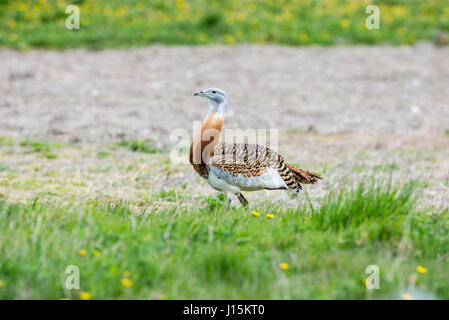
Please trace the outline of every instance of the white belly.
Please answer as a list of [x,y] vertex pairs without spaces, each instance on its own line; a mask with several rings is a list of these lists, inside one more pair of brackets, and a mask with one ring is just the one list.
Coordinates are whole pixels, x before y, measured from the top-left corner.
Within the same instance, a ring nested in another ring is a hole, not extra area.
[[207,182],[214,188],[221,191],[239,193],[241,190],[246,191],[254,191],[266,189],[278,189],[287,188],[285,183],[277,171],[269,167],[266,172],[259,176],[253,176],[249,177],[239,174],[235,176],[226,171],[217,168],[213,166],[210,167],[209,177]]
[[206,180],[209,185],[216,190],[224,192],[228,194],[230,193],[232,194],[236,194],[240,192],[242,190],[237,186],[233,185],[227,182],[218,176],[211,170],[209,173],[208,177]]

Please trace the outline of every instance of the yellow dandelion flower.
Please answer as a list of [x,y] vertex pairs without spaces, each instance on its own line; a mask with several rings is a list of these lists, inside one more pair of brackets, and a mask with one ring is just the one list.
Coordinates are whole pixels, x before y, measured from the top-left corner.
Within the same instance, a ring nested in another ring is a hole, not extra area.
[[287,263],[281,263],[280,266],[281,269],[284,270],[288,270],[289,266]]
[[269,213],[265,215],[267,216],[266,217],[269,219],[272,219],[276,216],[274,215]]
[[412,300],[413,298],[411,294],[407,293],[403,293],[402,295],[401,293],[401,298],[404,300]]
[[135,178],[131,177],[130,176],[129,181],[134,181],[134,179]]
[[419,273],[423,274],[427,273],[427,269],[424,267],[420,265],[419,264],[416,268],[416,271]]
[[406,34],[407,33],[407,29],[403,27],[399,27],[401,28],[396,29],[395,33],[400,36],[402,36]]
[[260,215],[260,213],[256,211],[252,211],[252,215],[256,217],[259,217]]
[[230,34],[226,34],[224,37],[225,42],[228,44],[235,44],[236,42],[235,38]]
[[133,283],[130,279],[126,278],[124,278],[121,280],[121,284],[126,287],[131,287]]
[[101,252],[97,250],[95,250],[94,252],[93,250],[93,254],[95,257],[99,257],[101,254]]
[[186,6],[186,2],[183,0],[177,0],[176,3],[176,7],[180,9],[184,9]]
[[149,31],[148,30],[144,30],[143,32],[142,30],[142,36],[143,38],[147,38],[149,35]]
[[20,2],[17,4],[17,8],[19,11],[23,11],[22,12],[27,10],[27,5],[25,3]]
[[205,183],[204,182],[203,180],[200,180],[200,183],[201,185]]
[[1,288],[4,284],[4,283],[1,279],[0,281],[0,286]]
[[91,294],[88,292],[80,292],[79,296],[81,300],[90,300],[91,298]]
[[206,41],[208,37],[206,33],[200,33],[198,36],[198,41],[200,42],[204,42]]
[[123,272],[123,277],[125,278],[129,278],[130,274],[130,272],[126,271]]
[[8,25],[11,29],[15,29],[17,25],[17,23],[13,20],[8,22]]
[[39,185],[39,181],[35,181],[35,185]]
[[349,27],[350,23],[349,19],[343,19],[340,23],[340,24],[343,29],[347,29]]
[[86,255],[86,250],[85,249],[81,249],[80,251],[79,249],[79,255],[84,256]]

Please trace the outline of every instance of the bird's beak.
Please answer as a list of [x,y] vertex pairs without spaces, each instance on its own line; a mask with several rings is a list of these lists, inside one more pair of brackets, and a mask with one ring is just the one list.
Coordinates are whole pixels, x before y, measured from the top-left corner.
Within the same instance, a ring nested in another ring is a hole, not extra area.
[[200,92],[196,92],[192,95],[196,96],[200,96],[203,97],[204,95],[203,91],[198,91]]

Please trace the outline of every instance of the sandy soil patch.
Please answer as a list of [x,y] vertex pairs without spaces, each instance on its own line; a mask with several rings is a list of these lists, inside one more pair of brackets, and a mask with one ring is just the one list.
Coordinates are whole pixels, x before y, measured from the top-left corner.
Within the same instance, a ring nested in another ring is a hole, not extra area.
[[[157,202],[152,195],[176,187],[192,197],[213,192],[208,186],[201,184],[188,165],[170,163],[168,154],[150,155],[130,152],[113,146],[122,138],[151,139],[155,146],[171,148],[174,144],[169,138],[173,130],[180,128],[192,131],[192,121],[203,119],[207,108],[205,102],[193,97],[193,91],[214,86],[222,88],[229,94],[232,113],[224,125],[229,128],[279,129],[279,150],[290,162],[323,172],[326,179],[321,185],[308,188],[312,197],[320,198],[327,189],[349,184],[368,175],[387,176],[391,173],[398,180],[417,178],[427,182],[422,203],[446,208],[449,200],[449,137],[445,132],[449,127],[449,49],[423,45],[411,47],[292,48],[286,47],[242,45],[234,47],[174,47],[154,46],[142,49],[98,51],[40,51],[18,52],[0,49],[0,135],[15,139],[14,146],[0,146],[0,186],[0,194],[15,199],[28,199],[40,194],[83,197],[103,196],[133,200],[147,204]],[[20,141],[30,137],[35,139],[64,142],[63,146],[56,150],[59,158],[51,160],[17,145]],[[248,197],[254,200],[268,199],[296,206],[299,201],[282,192],[261,192]],[[109,156],[99,156],[98,151],[105,149]]]

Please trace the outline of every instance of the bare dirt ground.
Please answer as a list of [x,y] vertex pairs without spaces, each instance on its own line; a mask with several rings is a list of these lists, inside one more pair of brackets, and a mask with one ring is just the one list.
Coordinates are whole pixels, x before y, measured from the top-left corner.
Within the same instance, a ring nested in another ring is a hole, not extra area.
[[[449,134],[444,132],[449,129],[449,49],[422,44],[412,47],[292,48],[287,47],[246,45],[233,47],[175,47],[153,46],[145,49],[99,51],[41,51],[19,52],[0,49],[0,135],[15,142],[10,145],[0,146],[0,196],[16,200],[22,200],[44,195],[54,197],[105,197],[135,201],[144,205],[160,205],[168,201],[159,192],[176,189],[194,199],[197,195],[214,193],[193,172],[189,165],[172,163],[168,152],[154,155],[133,152],[115,146],[122,139],[151,139],[155,146],[170,149],[177,143],[170,140],[170,134],[176,129],[192,130],[192,123],[202,119],[207,111],[206,102],[192,96],[192,92],[210,87],[220,87],[229,94],[232,113],[225,123],[226,128],[279,129],[279,152],[292,163],[322,172],[326,179],[319,186],[307,186],[312,198],[320,198],[329,188],[338,188],[370,176],[378,176],[403,181],[413,178],[426,182],[420,204],[447,208],[449,199]],[[63,143],[52,151],[58,155],[58,159],[49,159],[18,144],[25,139]],[[266,199],[294,206],[303,199],[292,199],[285,192],[261,192],[248,195],[248,199],[262,201]]]

